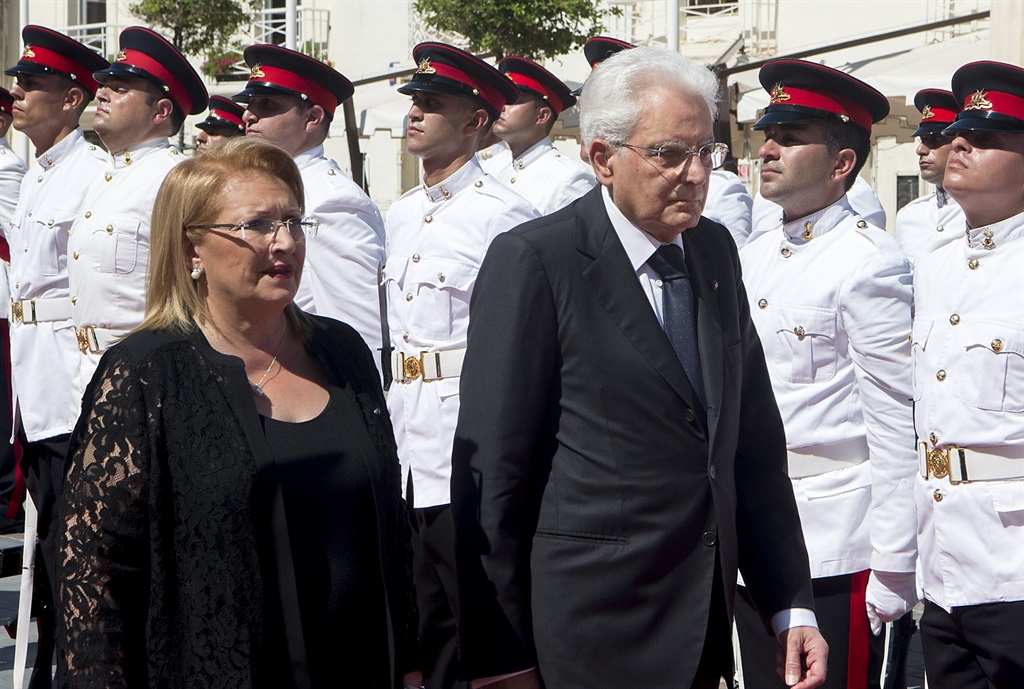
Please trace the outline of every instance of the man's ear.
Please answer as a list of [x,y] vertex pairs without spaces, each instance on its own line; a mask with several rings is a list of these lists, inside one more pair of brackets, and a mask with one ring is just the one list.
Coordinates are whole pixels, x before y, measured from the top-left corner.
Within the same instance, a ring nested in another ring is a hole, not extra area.
[[326,113],[322,106],[318,105],[312,105],[306,112],[306,131],[311,133],[319,129],[326,115]]
[[80,86],[71,86],[65,93],[63,108],[66,111],[73,111],[78,109],[88,100],[85,92]]
[[173,114],[174,106],[173,102],[168,98],[159,98],[156,104],[156,110],[153,121],[156,123],[162,123],[169,122]]
[[599,138],[591,141],[588,151],[590,161],[596,176],[601,183],[607,186],[612,179],[615,161],[618,156],[616,147],[607,141]]
[[852,173],[856,163],[856,152],[852,149],[847,148],[839,151],[836,157],[835,164],[831,175],[832,181],[842,181]]
[[556,118],[554,110],[550,105],[544,104],[539,107],[537,111],[537,116],[536,123],[540,125],[546,125]]
[[490,117],[485,109],[481,108],[477,108],[469,112],[469,118],[465,126],[465,131],[467,135],[473,137],[482,136],[485,131],[488,127],[490,121]]

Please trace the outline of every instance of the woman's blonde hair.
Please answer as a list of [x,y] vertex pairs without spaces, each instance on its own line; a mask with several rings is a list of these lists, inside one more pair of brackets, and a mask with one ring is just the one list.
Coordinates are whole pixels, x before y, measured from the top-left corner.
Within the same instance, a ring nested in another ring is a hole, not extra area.
[[[171,169],[158,191],[152,214],[149,269],[145,318],[137,330],[169,329],[190,333],[197,324],[211,321],[209,310],[199,291],[199,282],[190,278],[191,266],[186,250],[186,241],[192,241],[204,231],[186,228],[215,221],[223,201],[222,192],[227,184],[241,175],[257,173],[280,179],[290,190],[304,213],[304,188],[300,173],[291,156],[279,147],[260,139],[236,137],[200,156],[188,159]],[[284,311],[294,331],[304,337],[309,331],[309,319],[293,304],[289,304]]]

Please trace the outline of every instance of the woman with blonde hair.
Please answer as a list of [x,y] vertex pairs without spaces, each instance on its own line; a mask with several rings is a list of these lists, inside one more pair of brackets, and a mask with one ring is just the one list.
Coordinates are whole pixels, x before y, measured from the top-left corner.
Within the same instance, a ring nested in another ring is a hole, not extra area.
[[354,330],[343,323],[304,314],[292,302],[301,277],[307,241],[315,241],[316,219],[303,217],[303,183],[290,155],[265,141],[238,138],[173,168],[160,189],[154,208],[146,319],[139,328],[106,353],[84,397],[82,414],[72,436],[63,504],[65,531],[59,554],[64,629],[57,673],[62,687],[395,687],[414,663],[415,624],[406,515],[400,495],[394,440],[372,354]]

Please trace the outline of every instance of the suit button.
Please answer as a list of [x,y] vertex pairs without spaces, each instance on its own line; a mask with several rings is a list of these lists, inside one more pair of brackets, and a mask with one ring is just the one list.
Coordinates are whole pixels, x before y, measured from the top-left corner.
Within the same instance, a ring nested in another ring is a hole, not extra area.
[[933,494],[933,498],[935,502],[941,502],[943,499],[943,495],[941,491],[942,490],[936,489]]
[[980,267],[980,263],[978,259],[973,258],[968,261],[968,267],[972,270],[976,270]]
[[702,541],[704,545],[710,547],[715,544],[715,535],[711,532],[705,532],[702,536]]
[[950,316],[949,320],[950,324],[954,326],[960,323],[961,317],[957,314],[955,313]]
[[712,480],[716,479],[717,477],[717,469],[715,465],[711,465],[709,469],[709,475]]
[[768,302],[766,299],[762,298],[757,303],[759,308],[763,310],[767,308],[768,306]]
[[939,370],[936,374],[936,379],[940,382],[944,382],[942,381],[946,380],[947,374],[945,370]]
[[686,409],[684,414],[685,418],[688,422],[692,422],[695,420],[695,416],[694,412],[690,409]]

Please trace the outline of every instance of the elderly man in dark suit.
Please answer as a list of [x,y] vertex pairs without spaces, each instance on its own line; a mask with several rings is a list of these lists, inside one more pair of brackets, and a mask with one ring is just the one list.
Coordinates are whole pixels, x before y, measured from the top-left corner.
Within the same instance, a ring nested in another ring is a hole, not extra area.
[[483,263],[474,293],[453,460],[452,492],[461,611],[460,635],[464,674],[478,686],[643,689],[717,686],[732,670],[730,634],[736,576],[739,567],[768,629],[774,629],[784,651],[780,669],[790,686],[816,687],[824,680],[827,646],[816,629],[805,548],[786,467],[784,434],[756,332],[750,321],[735,245],[725,227],[701,218],[710,172],[728,150],[711,139],[717,104],[717,82],[706,69],[663,49],[641,48],[611,56],[593,72],[581,95],[581,128],[600,187],[566,208],[496,238]]

